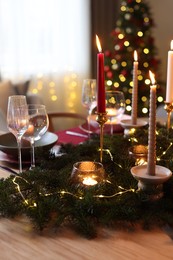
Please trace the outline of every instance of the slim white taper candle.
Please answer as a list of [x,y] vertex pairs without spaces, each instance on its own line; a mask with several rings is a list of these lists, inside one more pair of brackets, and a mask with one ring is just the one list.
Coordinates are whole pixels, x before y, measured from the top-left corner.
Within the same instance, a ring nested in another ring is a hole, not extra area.
[[149,119],[149,123],[148,142],[148,152],[147,169],[147,174],[150,175],[155,175],[156,156],[156,85],[154,75],[151,71],[149,71],[152,84],[151,83],[150,90],[150,102]]
[[167,70],[167,79],[166,96],[166,102],[171,103],[173,102],[173,39],[171,42],[171,51],[170,49],[168,53]]
[[133,82],[132,99],[132,111],[131,116],[132,124],[135,125],[137,124],[137,109],[138,93],[138,77],[137,79],[138,73],[138,61],[137,61],[138,59],[136,49],[134,52],[133,72]]

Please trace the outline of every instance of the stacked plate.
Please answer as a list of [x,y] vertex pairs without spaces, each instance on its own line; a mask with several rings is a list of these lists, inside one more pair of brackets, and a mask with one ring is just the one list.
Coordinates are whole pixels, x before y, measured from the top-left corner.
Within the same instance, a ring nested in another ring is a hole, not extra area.
[[[15,136],[11,133],[7,133],[0,135],[0,151],[1,151],[9,156],[14,157],[14,158],[18,156],[18,151],[17,144]],[[55,145],[58,139],[58,137],[56,134],[49,132],[48,132],[44,135],[43,135],[41,139],[35,142],[35,149],[36,149],[40,148],[49,150],[50,149]],[[26,159],[26,158],[30,158],[30,151],[31,147],[29,141],[22,139],[22,157]]]

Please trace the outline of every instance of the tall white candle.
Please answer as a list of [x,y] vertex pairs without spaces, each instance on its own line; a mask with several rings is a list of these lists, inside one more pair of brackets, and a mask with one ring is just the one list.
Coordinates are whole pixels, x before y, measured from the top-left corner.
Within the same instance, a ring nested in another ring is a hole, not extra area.
[[166,102],[172,103],[173,101],[173,39],[171,42],[171,50],[168,51],[168,55],[167,68],[167,80],[166,97]]
[[155,175],[156,156],[156,87],[158,86],[156,86],[154,74],[150,71],[149,71],[152,84],[151,83],[150,90],[150,102],[149,119],[149,123],[148,142],[148,152],[147,169],[147,174],[150,175]]
[[137,108],[138,92],[138,77],[137,79],[138,73],[137,74],[138,70],[138,59],[136,49],[134,52],[133,72],[133,82],[132,99],[132,111],[131,116],[132,124],[135,125],[137,124]]

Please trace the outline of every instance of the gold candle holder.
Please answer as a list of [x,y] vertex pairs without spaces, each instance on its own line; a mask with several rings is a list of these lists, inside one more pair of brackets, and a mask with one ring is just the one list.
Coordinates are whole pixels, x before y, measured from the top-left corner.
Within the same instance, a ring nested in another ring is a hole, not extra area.
[[165,103],[164,109],[166,110],[167,114],[167,129],[169,130],[170,129],[171,115],[171,114],[173,110],[173,102],[166,102],[165,100],[164,104]]
[[103,134],[104,124],[106,123],[107,119],[107,114],[106,112],[104,113],[98,113],[96,119],[96,120],[99,124],[100,128],[100,162],[102,162],[103,158]]

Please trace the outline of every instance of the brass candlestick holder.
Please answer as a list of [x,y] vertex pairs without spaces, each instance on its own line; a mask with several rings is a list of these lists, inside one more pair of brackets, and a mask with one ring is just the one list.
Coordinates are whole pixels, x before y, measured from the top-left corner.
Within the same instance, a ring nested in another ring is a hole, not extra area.
[[107,119],[107,114],[106,112],[104,113],[97,113],[96,121],[99,123],[100,129],[100,162],[102,162],[103,158],[103,134],[104,124],[106,123]]
[[171,121],[171,114],[173,110],[173,102],[166,102],[165,100],[164,104],[165,103],[164,109],[166,110],[167,114],[167,129],[169,130],[170,129]]

